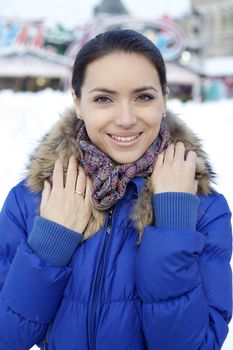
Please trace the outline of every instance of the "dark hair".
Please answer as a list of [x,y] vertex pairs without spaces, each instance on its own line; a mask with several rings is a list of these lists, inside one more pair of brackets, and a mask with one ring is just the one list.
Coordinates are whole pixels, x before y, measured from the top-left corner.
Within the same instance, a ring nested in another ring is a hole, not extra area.
[[77,97],[81,97],[81,88],[84,82],[86,69],[89,64],[97,59],[118,51],[118,52],[135,53],[142,55],[149,59],[154,65],[158,73],[160,81],[162,92],[165,96],[167,84],[165,63],[159,49],[145,36],[133,30],[127,30],[129,29],[121,30],[116,29],[107,31],[98,35],[86,43],[79,51],[74,61],[72,76],[72,87],[74,90]]

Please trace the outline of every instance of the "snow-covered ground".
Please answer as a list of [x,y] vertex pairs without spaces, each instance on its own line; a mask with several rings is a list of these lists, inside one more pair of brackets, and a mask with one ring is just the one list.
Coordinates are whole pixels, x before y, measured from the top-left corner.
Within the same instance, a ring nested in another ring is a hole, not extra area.
[[[10,91],[4,91],[0,92],[0,143],[1,177],[0,208],[11,187],[17,183],[23,176],[29,155],[36,146],[39,139],[51,126],[59,117],[59,116],[65,108],[70,106],[72,102],[70,94],[47,90],[39,93],[14,93]],[[215,102],[200,104],[192,102],[183,104],[175,99],[169,102],[169,108],[182,117],[196,132],[203,140],[205,148],[218,175],[218,183],[216,189],[225,195],[231,208],[233,208],[233,160],[232,156],[233,142],[233,100],[226,100]],[[233,323],[232,321],[228,337],[222,349],[227,350],[233,350]]]

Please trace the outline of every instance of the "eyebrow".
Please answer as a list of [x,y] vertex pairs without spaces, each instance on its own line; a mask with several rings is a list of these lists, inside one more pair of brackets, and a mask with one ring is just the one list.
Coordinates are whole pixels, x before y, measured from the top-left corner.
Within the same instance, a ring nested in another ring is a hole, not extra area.
[[155,87],[151,86],[143,86],[145,87],[138,88],[132,91],[135,92],[140,92],[150,90],[154,90],[155,92],[159,92],[158,91]]
[[101,87],[97,87],[89,91],[89,93],[95,92],[100,91],[98,92],[103,92],[113,94],[117,94],[117,93],[116,91]]
[[[117,92],[113,90],[102,87],[97,87],[89,91],[89,93],[96,92],[101,92],[113,94],[117,94]],[[158,91],[155,87],[151,86],[142,86],[144,87],[137,88],[133,90],[133,93],[136,93],[149,90],[154,90],[155,92],[159,92]]]

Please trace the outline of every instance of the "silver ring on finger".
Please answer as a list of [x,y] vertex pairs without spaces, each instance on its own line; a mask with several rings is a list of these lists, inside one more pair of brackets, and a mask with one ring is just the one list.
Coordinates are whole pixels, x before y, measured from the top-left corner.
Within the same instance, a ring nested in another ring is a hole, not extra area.
[[83,195],[81,196],[85,197],[85,193],[75,190],[75,193],[79,195]]

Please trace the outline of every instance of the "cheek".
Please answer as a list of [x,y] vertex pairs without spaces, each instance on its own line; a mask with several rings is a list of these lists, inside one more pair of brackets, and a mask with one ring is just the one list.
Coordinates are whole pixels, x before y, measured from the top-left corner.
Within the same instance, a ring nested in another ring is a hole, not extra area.
[[161,122],[162,118],[154,116],[152,120],[151,118],[149,125],[150,125],[149,128],[150,131],[149,132],[151,136],[152,139],[154,139],[158,136],[160,129]]
[[155,113],[151,114],[149,119],[148,121],[148,125],[150,125],[150,128],[155,130],[159,129],[161,124],[162,118],[162,110],[160,114],[160,112],[156,114]]
[[150,141],[156,139],[159,133],[160,127],[160,125],[156,125],[158,126],[153,126],[155,127],[151,128],[150,133]]
[[83,118],[86,128],[86,130],[90,132],[89,133],[93,134],[102,132],[108,123],[108,120],[103,112],[99,111],[87,111],[83,114]]
[[101,125],[100,127],[99,123],[93,123],[93,119],[89,120],[86,120],[84,119],[85,126],[89,137],[93,144],[99,145],[101,142],[102,137],[101,130]]

